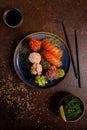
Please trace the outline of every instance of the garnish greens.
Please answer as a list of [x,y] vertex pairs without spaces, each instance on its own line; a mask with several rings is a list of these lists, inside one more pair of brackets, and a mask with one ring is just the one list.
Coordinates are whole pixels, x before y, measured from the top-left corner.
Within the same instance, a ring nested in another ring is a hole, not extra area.
[[41,58],[41,63],[43,67],[43,69],[47,69],[50,63],[43,58]]
[[55,38],[49,38],[49,39],[53,45],[55,45],[57,47],[61,47],[61,41],[59,39]]

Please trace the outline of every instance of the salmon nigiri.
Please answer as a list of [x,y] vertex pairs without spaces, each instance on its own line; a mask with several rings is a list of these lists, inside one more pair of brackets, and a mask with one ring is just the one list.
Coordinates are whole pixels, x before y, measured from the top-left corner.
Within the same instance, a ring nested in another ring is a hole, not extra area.
[[43,39],[41,44],[44,49],[45,49],[54,55],[55,57],[60,58],[61,58],[61,57],[63,53],[61,49],[55,46],[51,43],[49,39],[45,38],[47,39]]
[[62,61],[61,60],[57,58],[48,51],[47,50],[43,50],[41,53],[42,57],[44,58],[50,63],[56,66],[56,67],[60,67],[62,65]]
[[31,38],[29,42],[29,45],[32,50],[35,51],[39,50],[41,46],[41,41],[35,38]]

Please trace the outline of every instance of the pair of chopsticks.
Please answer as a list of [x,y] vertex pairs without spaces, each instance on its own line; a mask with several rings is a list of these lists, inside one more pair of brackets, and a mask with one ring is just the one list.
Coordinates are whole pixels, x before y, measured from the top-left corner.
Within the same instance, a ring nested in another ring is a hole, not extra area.
[[73,56],[70,43],[69,40],[66,30],[64,23],[62,21],[62,26],[66,40],[68,47],[70,51],[71,59],[74,72],[76,79],[78,79],[78,87],[81,88],[81,83],[80,72],[79,61],[78,48],[77,34],[76,30],[74,30],[75,42],[76,56],[77,66],[77,70],[76,68]]

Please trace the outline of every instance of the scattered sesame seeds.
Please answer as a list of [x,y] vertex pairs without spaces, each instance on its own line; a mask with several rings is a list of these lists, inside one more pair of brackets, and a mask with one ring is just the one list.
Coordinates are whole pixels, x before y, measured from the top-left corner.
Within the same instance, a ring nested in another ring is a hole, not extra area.
[[[8,119],[12,118],[13,120],[28,119],[33,117],[36,111],[38,112],[37,107],[36,107],[38,104],[36,96],[39,96],[40,95],[40,91],[38,90],[32,90],[30,87],[30,89],[16,77],[13,76],[12,72],[8,72],[5,65],[3,65],[4,72],[1,68],[0,73],[1,71],[0,79],[0,105],[1,103],[0,107],[2,107],[2,111],[3,109],[5,113],[4,113],[3,117],[6,118],[10,118]],[[8,115],[8,117],[6,116],[4,115]],[[4,109],[3,107],[4,105]]]
[[[29,122],[35,122],[31,124],[32,128],[40,129],[39,128],[41,127],[42,130],[49,129],[51,130],[53,128],[50,125],[51,120],[54,120],[54,116],[53,118],[50,118],[50,114],[52,114],[49,112],[48,105],[46,104],[47,102],[42,103],[43,100],[45,99],[43,95],[42,97],[42,91],[40,89],[36,89],[26,86],[23,82],[18,79],[16,75],[11,72],[12,71],[7,70],[7,68],[4,64],[1,68],[1,64],[0,67],[0,100],[0,117],[5,119],[10,120],[14,122],[15,119],[15,124],[19,126],[21,124],[17,122],[22,122],[24,120],[29,120]],[[46,123],[49,122],[48,124]],[[44,116],[44,120],[43,118]],[[43,125],[43,129],[42,127]],[[2,68],[4,69],[1,69]]]

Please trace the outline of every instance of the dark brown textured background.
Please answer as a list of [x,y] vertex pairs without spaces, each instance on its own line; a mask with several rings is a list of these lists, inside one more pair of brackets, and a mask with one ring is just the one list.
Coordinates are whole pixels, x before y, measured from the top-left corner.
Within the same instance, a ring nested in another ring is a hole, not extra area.
[[[75,0],[77,1],[71,0],[18,0],[17,1],[11,0],[0,0],[0,89],[3,85],[5,86],[12,87],[19,87],[22,85],[30,92],[32,93],[32,97],[30,102],[33,102],[34,106],[34,109],[32,113],[32,118],[29,117],[27,120],[24,119],[20,121],[11,121],[7,119],[1,117],[0,120],[0,130],[15,129],[15,130],[20,129],[26,130],[26,129],[30,130],[32,129],[37,130],[35,129],[42,130],[59,130],[57,129],[66,130],[87,130],[87,0]],[[14,51],[19,41],[25,36],[33,32],[41,31],[50,32],[58,35],[65,39],[62,28],[61,23],[63,19],[66,26],[70,41],[71,44],[74,57],[75,58],[74,34],[74,29],[78,29],[77,30],[79,49],[80,68],[81,74],[81,80],[82,88],[78,88],[78,83],[74,76],[72,65],[71,63],[70,68],[68,73],[64,80],[57,85],[51,88],[43,90],[36,89],[25,85],[26,84],[22,83],[15,73],[13,66],[13,57]],[[85,104],[85,114],[81,120],[75,123],[64,123],[59,117],[59,116],[56,111],[57,105],[56,105],[59,98],[63,95],[67,93],[67,92],[71,93],[82,98]],[[10,28],[5,25],[2,19],[2,17],[4,10],[9,8],[11,7],[15,7],[19,9],[20,9],[23,14],[24,19],[23,23],[20,27],[13,29]]]

